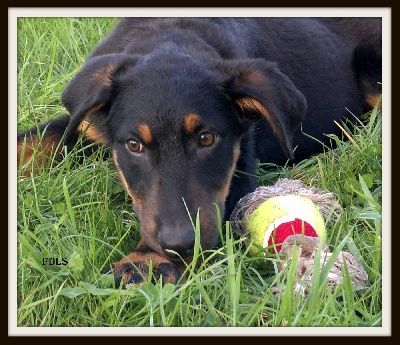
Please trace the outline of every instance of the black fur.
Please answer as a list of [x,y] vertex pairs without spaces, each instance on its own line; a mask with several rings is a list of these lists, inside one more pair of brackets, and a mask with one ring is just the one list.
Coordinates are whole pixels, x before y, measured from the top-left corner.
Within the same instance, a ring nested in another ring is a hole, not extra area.
[[[289,160],[294,163],[321,151],[323,143],[329,144],[326,134],[342,134],[333,121],[352,120],[351,114],[362,115],[381,93],[381,22],[379,18],[132,18],[121,20],[111,34],[99,44],[63,92],[62,100],[70,116],[51,121],[47,130],[53,137],[44,136],[44,140],[60,139],[66,129],[65,144],[71,148],[82,131],[86,139],[109,147],[123,182],[130,196],[141,223],[141,242],[130,260],[141,264],[151,261],[155,276],[168,277],[168,283],[177,281],[183,266],[180,257],[170,252],[175,250],[187,263],[191,260],[194,242],[194,235],[187,209],[193,218],[200,212],[202,249],[214,247],[218,237],[215,203],[227,219],[237,200],[256,188],[255,160],[283,165]],[[141,282],[146,269],[140,275],[127,260],[115,264],[116,281]],[[19,143],[29,131],[18,135]]]

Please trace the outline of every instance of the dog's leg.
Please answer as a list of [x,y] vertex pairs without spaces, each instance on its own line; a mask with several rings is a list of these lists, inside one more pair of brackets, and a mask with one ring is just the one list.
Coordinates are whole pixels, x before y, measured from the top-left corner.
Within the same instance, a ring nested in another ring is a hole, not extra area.
[[[382,83],[382,18],[376,17],[346,17],[342,18],[336,17],[321,17],[318,20],[343,39],[351,46],[353,50],[351,58],[351,63],[354,74],[366,105],[367,105],[366,111],[374,107],[377,103],[382,92],[381,81]],[[379,106],[381,109],[381,102]]]
[[[70,135],[68,146],[64,142],[64,134],[70,121],[70,116],[64,114],[64,116],[51,120],[36,127],[33,127],[17,134],[17,169],[21,169],[21,176],[29,176],[37,173],[39,166],[48,164],[53,155],[56,162],[62,159],[64,151],[64,145],[69,153],[78,140],[79,136],[83,133],[82,142],[84,146],[94,142],[84,129],[83,126]],[[95,148],[93,147],[83,149],[84,156],[89,156]]]
[[33,127],[17,134],[17,168],[22,168],[22,175],[27,176],[36,173],[39,166],[47,163],[50,157],[54,154],[57,156],[61,156],[62,150],[62,140],[64,132],[69,122],[69,116],[66,115],[45,123],[37,127]]
[[172,262],[166,258],[156,253],[147,247],[142,239],[135,250],[119,261],[113,264],[111,269],[114,276],[116,288],[122,283],[124,288],[131,283],[139,285],[144,282],[148,281],[150,273],[152,271],[152,281],[162,280],[162,284],[170,283],[175,284],[180,280],[186,267],[182,261],[182,264]]
[[[360,89],[363,94],[366,104],[372,108],[376,105],[382,92],[381,81],[382,83],[382,57],[381,52],[374,44],[364,44],[357,47],[354,52],[353,59],[353,67]],[[381,108],[382,104],[381,102],[378,107]]]
[[[355,25],[351,25],[356,29],[352,29],[352,33],[346,33],[352,36],[353,41],[357,42],[354,49],[352,59],[352,66],[360,89],[363,95],[365,103],[372,108],[376,105],[382,92],[382,26],[380,18],[371,19],[370,17],[368,20],[356,19]],[[379,109],[382,105],[382,102],[379,103]]]
[[253,136],[253,129],[251,129],[243,136],[240,147],[240,155],[236,165],[236,170],[232,179],[230,190],[229,194],[225,203],[225,212],[224,221],[230,220],[230,216],[235,207],[237,202],[247,194],[254,191],[257,186],[257,178],[256,163],[255,148]]

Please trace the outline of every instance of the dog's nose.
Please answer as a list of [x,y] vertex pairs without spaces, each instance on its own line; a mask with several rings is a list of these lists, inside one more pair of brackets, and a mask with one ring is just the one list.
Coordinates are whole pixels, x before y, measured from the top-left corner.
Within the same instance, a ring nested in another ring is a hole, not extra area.
[[[194,229],[190,228],[184,231],[178,231],[175,229],[164,229],[158,233],[158,241],[160,246],[165,250],[170,250],[174,251],[184,258],[193,255],[193,253],[195,238]],[[171,256],[175,256],[172,252],[167,254]]]

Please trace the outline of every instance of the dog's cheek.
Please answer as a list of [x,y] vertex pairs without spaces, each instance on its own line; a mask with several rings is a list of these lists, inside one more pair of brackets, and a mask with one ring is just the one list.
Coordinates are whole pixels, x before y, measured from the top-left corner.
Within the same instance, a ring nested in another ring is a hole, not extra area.
[[[133,190],[128,184],[124,174],[118,164],[117,154],[114,150],[113,155],[114,161],[121,181],[129,195],[131,197],[133,210],[139,218],[140,226],[140,231],[141,237],[144,241],[148,247],[152,248],[155,252],[160,252],[161,250],[157,240],[157,229],[156,220],[158,216],[157,210],[153,207],[143,207],[143,204],[148,204],[147,200],[143,200],[142,194]],[[158,184],[154,183],[151,188],[148,195],[147,194],[147,199],[156,198],[158,193],[157,188]]]
[[240,154],[240,147],[239,143],[236,143],[233,148],[233,152],[232,157],[233,157],[230,169],[227,177],[223,186],[217,190],[216,195],[216,201],[218,205],[224,205],[229,193],[231,184],[232,183],[232,179],[236,169],[237,162],[239,158]]
[[236,165],[240,155],[240,146],[237,142],[233,147],[232,161],[227,174],[222,185],[214,191],[213,202],[210,202],[210,199],[208,195],[204,196],[204,201],[199,203],[203,205],[200,209],[201,240],[203,250],[204,249],[210,249],[216,244],[219,235],[218,226],[218,222],[215,204],[218,206],[221,217],[223,217],[225,212],[225,203],[229,193],[234,173],[236,169]]
[[140,225],[140,234],[142,239],[148,247],[162,255],[163,251],[158,242],[157,237],[157,224],[156,220],[158,216],[155,212],[151,209],[146,208],[144,213],[139,217]]
[[114,161],[114,163],[118,172],[120,180],[131,199],[132,201],[132,206],[134,211],[138,216],[140,220],[142,218],[143,206],[144,201],[143,198],[143,192],[141,191],[136,190],[129,184],[121,166],[121,164],[119,164],[119,156],[118,151],[114,149],[112,152],[112,156]]
[[143,211],[139,213],[140,229],[141,237],[144,241],[148,247],[157,252],[161,253],[163,252],[157,240],[158,228],[157,220],[159,219],[159,211],[156,205],[160,204],[158,200],[160,193],[159,185],[160,187],[159,179],[155,178],[149,186],[149,190],[144,194],[146,195],[143,201],[144,206]]
[[[207,250],[213,248],[217,242],[219,236],[218,223],[216,212],[214,205],[210,205],[212,206],[205,212],[201,212],[206,210],[200,210],[200,225],[201,231],[200,238],[201,246],[203,250]],[[223,214],[221,209],[222,216]]]

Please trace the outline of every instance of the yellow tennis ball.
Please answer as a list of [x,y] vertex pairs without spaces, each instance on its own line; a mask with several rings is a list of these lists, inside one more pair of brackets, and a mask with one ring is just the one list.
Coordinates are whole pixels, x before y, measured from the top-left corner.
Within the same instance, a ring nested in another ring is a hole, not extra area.
[[275,245],[275,251],[279,252],[281,243],[288,237],[295,234],[303,234],[307,236],[320,237],[324,242],[326,237],[325,228],[325,221],[317,206],[308,198],[296,195],[283,195],[269,198],[255,209],[250,215],[248,219],[247,225],[250,235],[250,240],[255,245],[250,247],[250,252],[254,254],[261,248],[272,247]]

